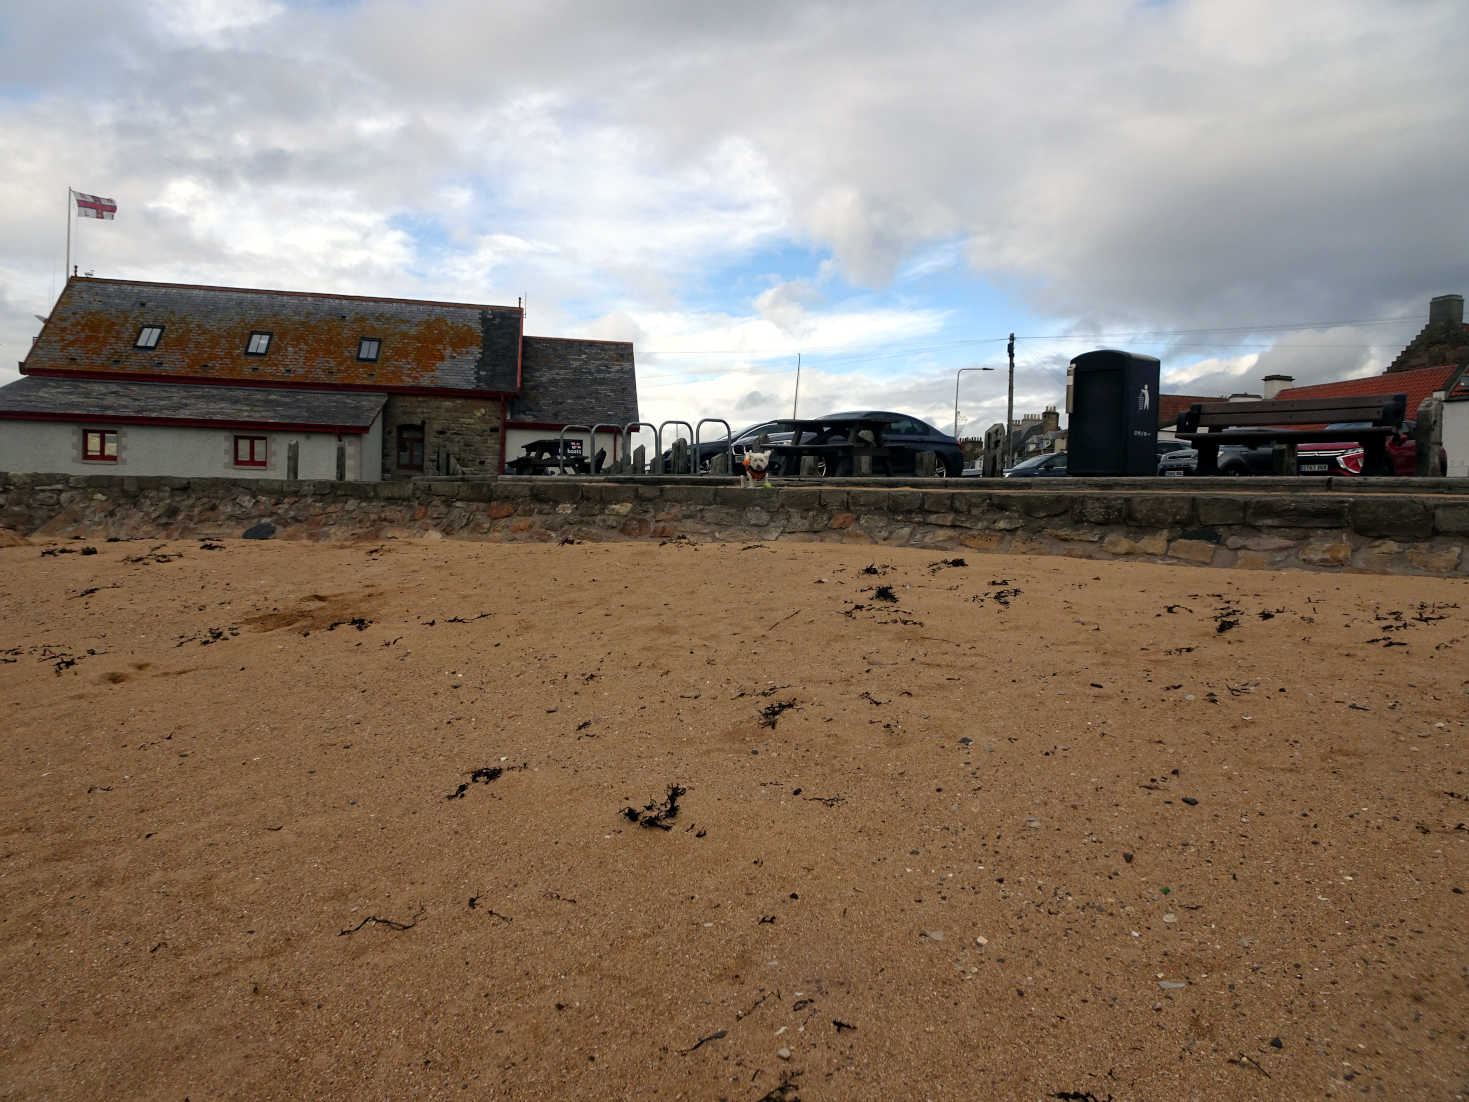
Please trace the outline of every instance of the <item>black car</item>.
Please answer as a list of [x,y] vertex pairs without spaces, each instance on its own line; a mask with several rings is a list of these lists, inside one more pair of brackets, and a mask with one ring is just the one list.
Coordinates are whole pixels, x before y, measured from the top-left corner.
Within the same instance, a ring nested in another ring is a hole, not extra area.
[[1004,477],[1014,478],[1029,477],[1065,477],[1068,473],[1068,457],[1066,452],[1055,452],[1033,456],[1018,463],[1013,467],[1004,471]]
[[882,444],[890,450],[891,473],[898,475],[913,475],[916,470],[916,456],[922,452],[934,452],[937,458],[936,473],[937,477],[959,477],[964,467],[963,453],[957,439],[910,415],[888,411],[863,410],[838,412],[825,415],[823,419],[860,418],[886,418],[891,420],[882,433]]

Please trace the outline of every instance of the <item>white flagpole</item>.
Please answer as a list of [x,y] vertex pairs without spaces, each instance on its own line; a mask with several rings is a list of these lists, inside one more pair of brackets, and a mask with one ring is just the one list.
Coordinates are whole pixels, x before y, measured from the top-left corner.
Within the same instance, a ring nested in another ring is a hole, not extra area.
[[63,276],[64,285],[70,279],[71,264],[70,260],[71,234],[73,214],[73,190],[68,185],[67,194],[66,261]]

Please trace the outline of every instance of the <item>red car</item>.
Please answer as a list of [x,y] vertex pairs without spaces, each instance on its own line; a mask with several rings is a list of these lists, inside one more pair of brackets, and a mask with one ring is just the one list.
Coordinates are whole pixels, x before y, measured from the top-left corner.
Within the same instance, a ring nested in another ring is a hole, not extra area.
[[[1365,449],[1358,443],[1347,441],[1338,443],[1306,443],[1297,447],[1297,471],[1303,475],[1320,475],[1357,476],[1363,473],[1362,467],[1365,460]],[[1394,476],[1412,476],[1416,473],[1417,443],[1414,437],[1417,422],[1409,420],[1403,422],[1397,433],[1388,439],[1386,447],[1387,455]],[[1336,423],[1325,427],[1329,429],[1355,429],[1369,426],[1365,423]],[[1444,476],[1447,470],[1447,451],[1441,447],[1437,475]]]

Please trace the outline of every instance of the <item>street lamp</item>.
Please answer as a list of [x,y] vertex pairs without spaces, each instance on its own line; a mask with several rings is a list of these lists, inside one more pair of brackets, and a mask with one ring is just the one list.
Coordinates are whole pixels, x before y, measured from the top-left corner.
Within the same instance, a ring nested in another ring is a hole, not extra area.
[[967,371],[974,371],[991,372],[995,370],[993,367],[986,366],[984,367],[970,367],[958,369],[956,373],[956,378],[954,408],[954,429],[953,434],[957,441],[958,425],[959,381],[963,373]]

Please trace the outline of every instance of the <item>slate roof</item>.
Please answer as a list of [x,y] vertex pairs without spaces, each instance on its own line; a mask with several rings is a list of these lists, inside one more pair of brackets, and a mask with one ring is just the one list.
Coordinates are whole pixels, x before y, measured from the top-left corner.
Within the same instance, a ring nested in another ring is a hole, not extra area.
[[507,421],[551,425],[598,422],[622,426],[639,418],[634,351],[632,343],[526,336],[523,342],[522,393],[508,404]]
[[1407,396],[1405,417],[1415,418],[1421,401],[1436,391],[1445,390],[1461,367],[1449,365],[1405,371],[1398,371],[1368,377],[1285,389],[1278,394],[1279,399],[1294,399],[1403,394]]
[[[67,284],[21,368],[23,374],[104,373],[144,377],[349,386],[365,389],[428,389],[509,394],[518,389],[523,310],[510,307],[74,277]],[[271,333],[270,349],[263,357],[245,354],[251,332]],[[381,341],[377,362],[358,361],[359,340],[367,336]],[[143,326],[162,326],[163,332],[154,349],[134,346]]]
[[182,384],[27,376],[0,389],[0,420],[15,419],[172,424],[216,424],[224,426],[291,428],[346,432],[366,432],[383,408],[388,396],[378,393]]

